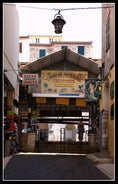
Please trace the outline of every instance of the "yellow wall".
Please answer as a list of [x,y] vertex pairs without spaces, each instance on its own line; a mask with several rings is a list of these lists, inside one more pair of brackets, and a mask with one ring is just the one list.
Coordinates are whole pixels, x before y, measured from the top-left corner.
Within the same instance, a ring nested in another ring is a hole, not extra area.
[[[111,120],[110,112],[111,106],[114,102],[114,98],[111,99],[110,94],[110,88],[111,84],[115,78],[114,75],[114,66],[110,71],[108,77],[109,84],[108,87],[108,93],[107,95],[107,91],[103,91],[105,90],[105,87],[106,83],[105,82],[101,82],[102,89],[101,96],[102,96],[100,100],[100,111],[104,110],[104,107],[106,111],[107,109],[109,113],[108,122],[108,133],[109,141],[108,143],[109,147],[109,151],[110,155],[113,159],[114,161],[114,145],[115,133],[114,129],[115,131],[114,127],[115,129],[115,116],[113,120]],[[108,100],[108,107],[107,105],[105,106],[106,101],[106,97]]]
[[[115,132],[114,130],[115,126],[115,115],[113,120],[111,120],[110,114],[110,110],[111,106],[114,102],[114,98],[111,99],[109,94],[109,120],[108,124],[109,132],[109,147],[110,155],[113,159],[114,157],[114,146]],[[109,85],[110,83],[109,87],[110,86],[112,82],[115,78],[114,77],[114,66],[110,71],[108,78],[109,78]]]
[[101,92],[100,105],[100,111],[102,111],[104,107],[103,106],[103,102],[102,98],[103,100],[103,95],[104,83],[101,83]]

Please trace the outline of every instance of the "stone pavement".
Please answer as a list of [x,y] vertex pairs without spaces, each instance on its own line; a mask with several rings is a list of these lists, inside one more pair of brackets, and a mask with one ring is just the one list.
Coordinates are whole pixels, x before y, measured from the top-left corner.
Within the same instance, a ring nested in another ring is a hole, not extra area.
[[88,158],[92,160],[95,164],[97,168],[98,168],[108,176],[112,179],[110,180],[115,180],[115,165],[112,160],[107,154],[103,152],[103,153],[88,154],[87,155]]
[[[96,153],[98,154],[94,153],[96,154],[87,154],[86,157],[93,161],[96,167],[106,175],[112,180],[115,181],[115,169],[113,161],[109,157],[102,153]],[[9,161],[12,157],[13,156],[8,156],[4,158],[4,160],[3,167],[5,168]],[[22,154],[21,152],[20,154]],[[28,154],[27,152],[26,154]],[[47,152],[46,154],[48,154]],[[53,154],[52,152],[51,154]]]
[[12,155],[8,156],[5,156],[3,162],[3,170],[5,168],[12,157]]

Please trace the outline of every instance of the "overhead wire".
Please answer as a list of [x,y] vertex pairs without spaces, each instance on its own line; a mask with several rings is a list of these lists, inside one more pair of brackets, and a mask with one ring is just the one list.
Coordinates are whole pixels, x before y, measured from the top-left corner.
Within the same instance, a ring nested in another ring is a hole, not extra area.
[[[79,10],[92,9],[102,9],[109,8],[113,8],[116,6],[110,5],[111,6],[106,6],[92,7],[85,7],[71,8],[62,9],[50,8],[39,7],[33,6],[19,5],[18,6],[18,7],[27,8],[41,9],[44,10],[50,10],[61,11],[74,10]],[[8,4],[4,3],[6,5],[12,5],[13,7],[13,4],[9,3],[11,4],[7,3]]]

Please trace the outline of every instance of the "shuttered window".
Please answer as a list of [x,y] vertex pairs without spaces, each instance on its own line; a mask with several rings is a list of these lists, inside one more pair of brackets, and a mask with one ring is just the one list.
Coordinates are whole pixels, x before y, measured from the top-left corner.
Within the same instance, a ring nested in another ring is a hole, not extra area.
[[114,104],[112,104],[111,107],[110,112],[111,120],[115,119],[114,118]]
[[36,38],[36,43],[39,44],[40,42],[40,38]]
[[106,52],[110,47],[110,16],[108,16],[106,26]]
[[47,54],[46,53],[45,49],[40,49],[39,52],[39,58],[43,57]]
[[113,81],[110,86],[110,94],[111,100],[114,96],[114,81]]
[[68,46],[61,46],[61,49],[66,48],[68,48]]
[[83,46],[78,46],[78,54],[84,55],[85,49],[85,47]]
[[19,53],[22,53],[22,42],[20,42],[19,45]]

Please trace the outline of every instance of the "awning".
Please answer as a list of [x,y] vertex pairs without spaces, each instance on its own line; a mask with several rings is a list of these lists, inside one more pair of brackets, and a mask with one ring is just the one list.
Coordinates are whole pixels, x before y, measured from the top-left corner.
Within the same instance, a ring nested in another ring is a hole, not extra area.
[[65,48],[61,50],[46,56],[37,60],[22,67],[19,69],[24,73],[35,73],[39,71],[40,70],[44,69],[44,68],[59,62],[62,61],[66,60],[67,61],[78,66],[78,65],[89,72],[93,73],[97,75],[99,74],[99,69],[98,64],[93,61],[95,60],[89,59],[81,55],[74,52],[67,48]]

